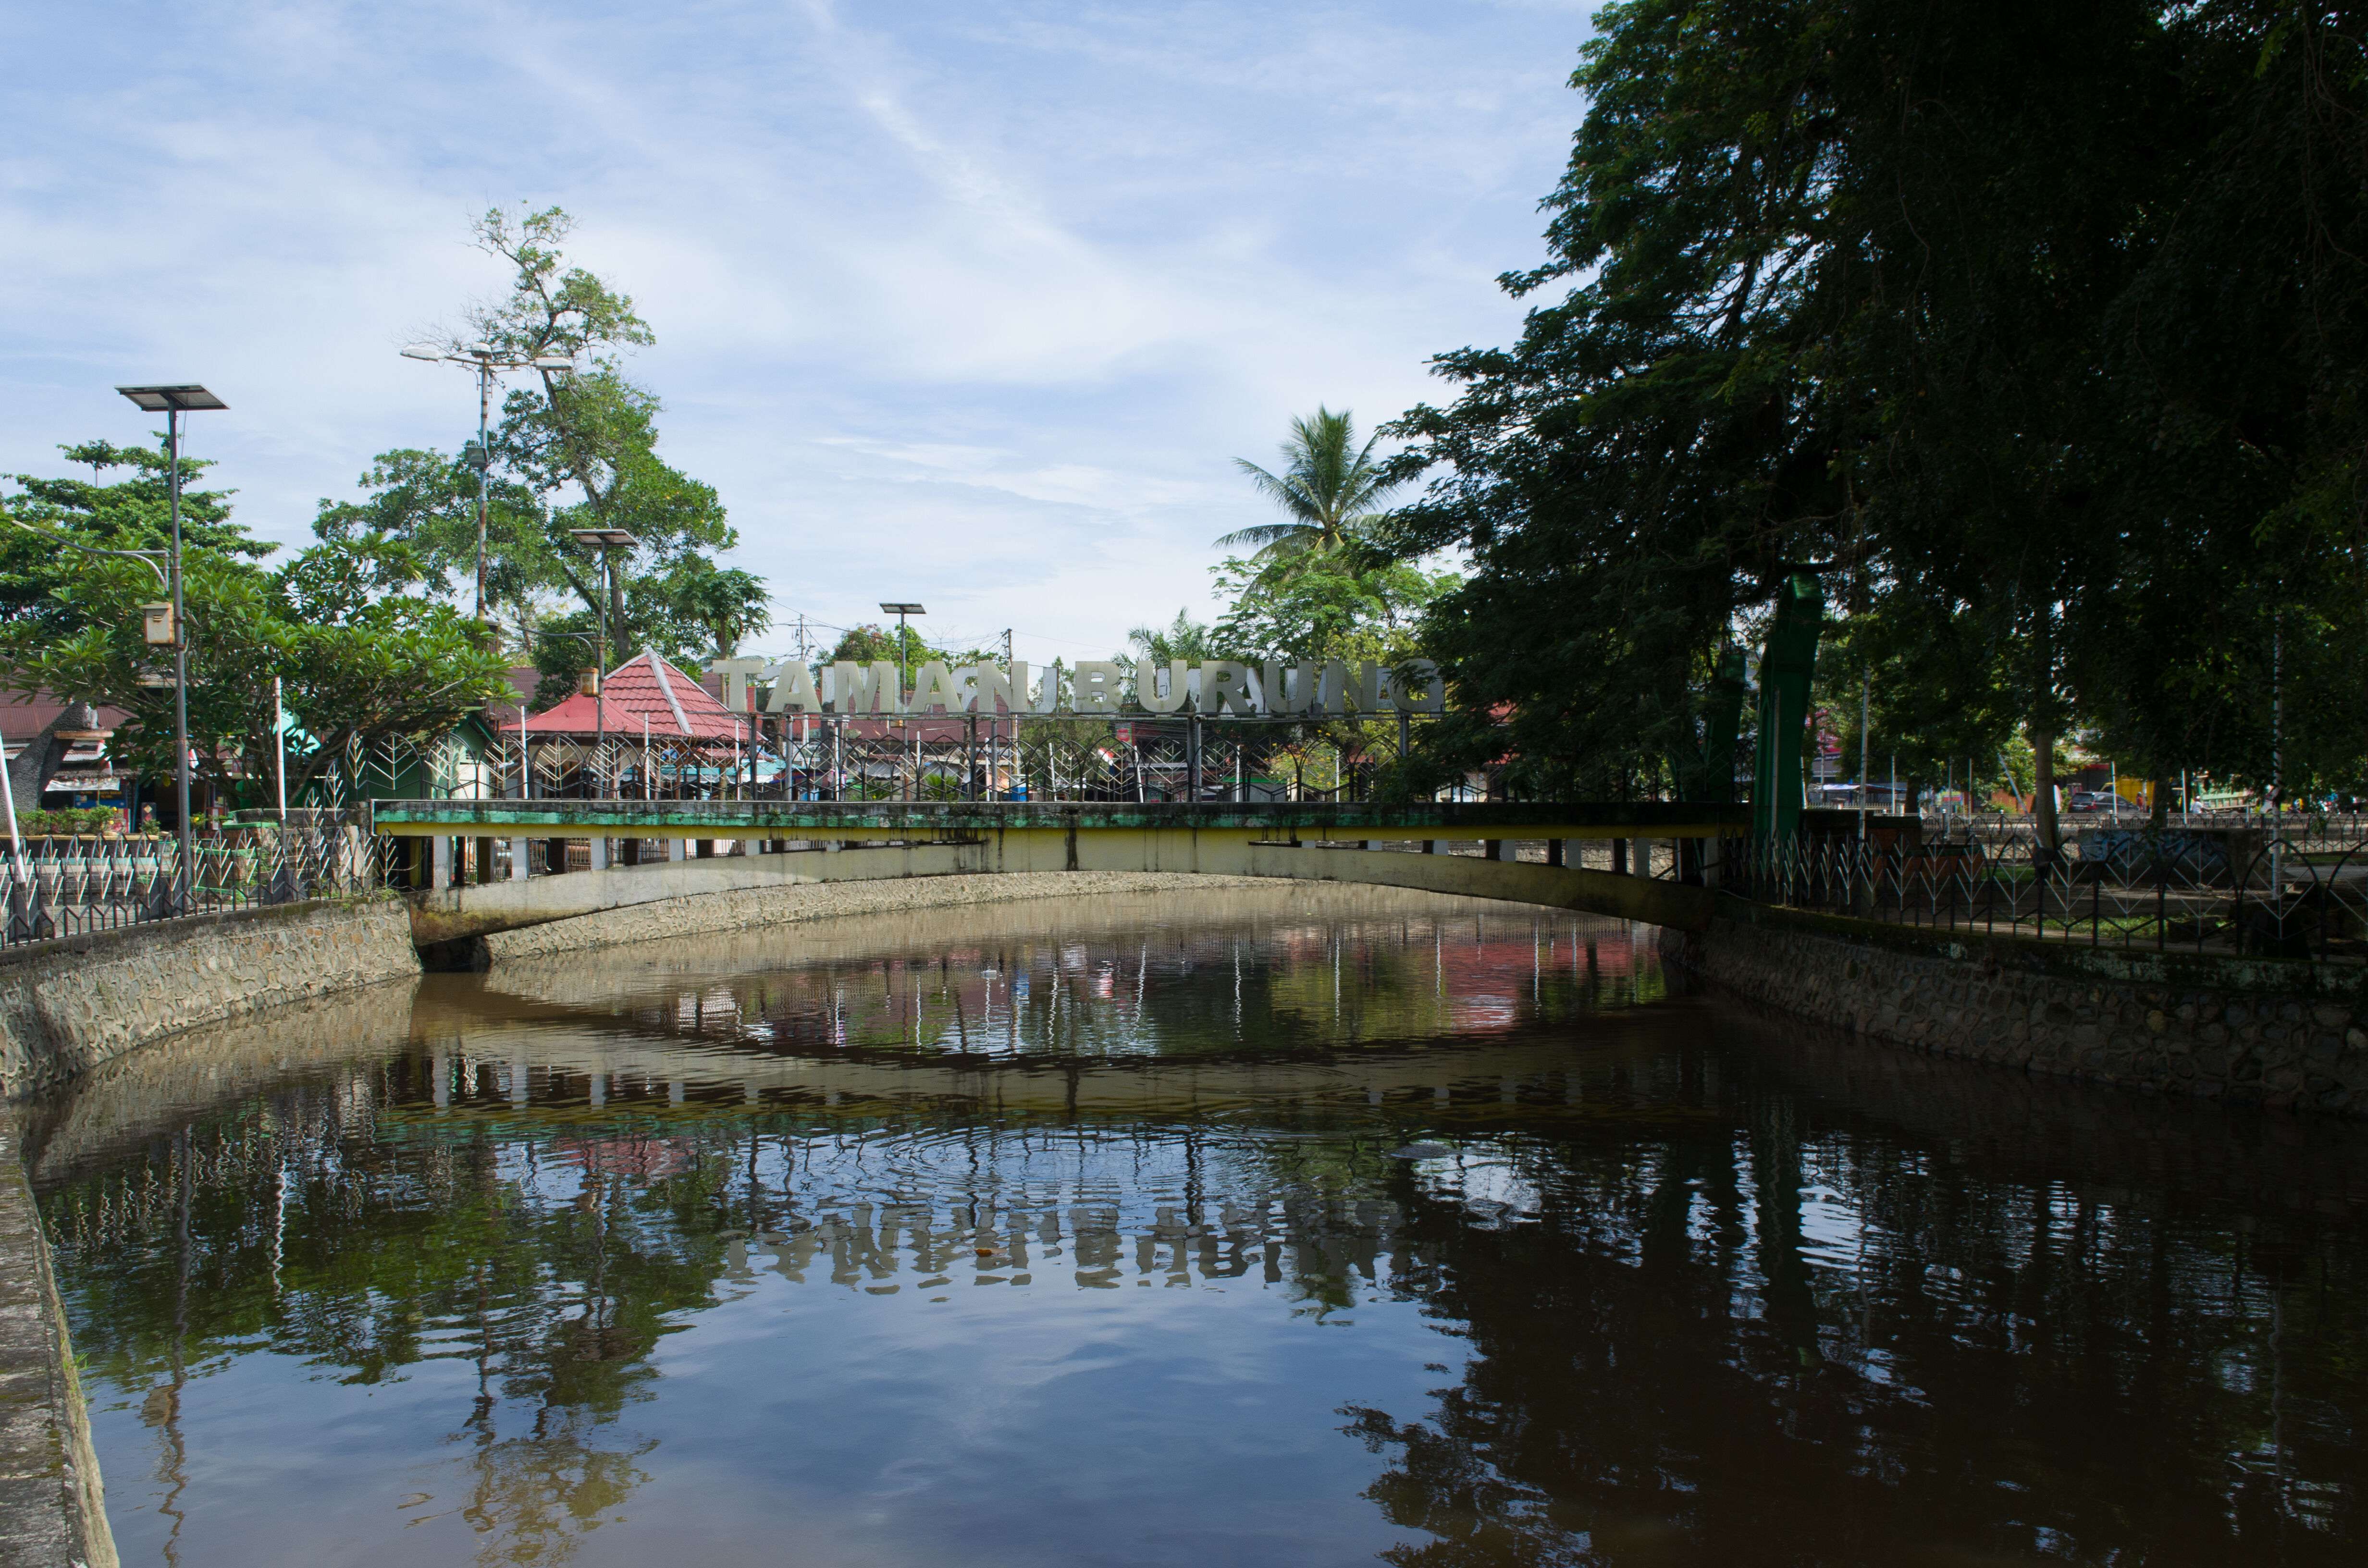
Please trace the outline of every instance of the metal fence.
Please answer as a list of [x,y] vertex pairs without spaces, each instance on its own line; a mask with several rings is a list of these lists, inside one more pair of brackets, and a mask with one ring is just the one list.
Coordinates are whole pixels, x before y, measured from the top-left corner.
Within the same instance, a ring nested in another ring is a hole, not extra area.
[[484,756],[484,793],[499,797],[708,798],[845,800],[1318,801],[1364,800],[1410,742],[1412,722],[1053,717],[1016,719],[916,718],[899,722],[828,717],[790,721],[785,729],[742,744],[621,735],[599,741],[555,736],[504,741]]
[[1770,845],[1734,839],[1722,847],[1718,880],[1725,890],[1754,900],[1898,925],[2048,938],[2092,945],[2320,959],[2368,959],[2368,840],[2269,835],[2244,827],[2150,829],[2131,825],[2078,830],[2059,850],[2046,851],[2027,829],[1985,827],[1921,844],[1841,837]]
[[382,885],[378,847],[366,829],[336,820],[329,813],[299,812],[287,824],[250,824],[210,831],[195,836],[185,878],[176,838],[169,835],[56,835],[26,837],[15,847],[0,838],[0,946],[118,928],[155,919],[373,891]]

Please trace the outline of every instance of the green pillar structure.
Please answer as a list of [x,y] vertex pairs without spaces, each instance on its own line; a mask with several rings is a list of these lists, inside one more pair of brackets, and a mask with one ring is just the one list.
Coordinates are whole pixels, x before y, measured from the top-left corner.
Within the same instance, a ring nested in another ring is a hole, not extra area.
[[1824,618],[1823,592],[1814,578],[1798,574],[1788,578],[1777,593],[1775,610],[1759,667],[1758,733],[1752,800],[1754,837],[1764,843],[1786,843],[1798,833],[1804,801],[1804,744],[1816,653]]

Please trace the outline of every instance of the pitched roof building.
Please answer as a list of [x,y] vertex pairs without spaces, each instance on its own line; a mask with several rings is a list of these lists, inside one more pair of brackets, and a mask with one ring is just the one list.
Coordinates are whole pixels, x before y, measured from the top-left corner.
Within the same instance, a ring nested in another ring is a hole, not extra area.
[[[526,721],[529,739],[593,737],[605,719],[605,733],[621,739],[640,737],[645,731],[653,740],[714,743],[726,746],[746,739],[751,730],[747,715],[736,716],[702,683],[653,651],[645,650],[605,676],[601,698],[577,693]],[[504,735],[517,735],[520,724],[514,715],[498,727]]]

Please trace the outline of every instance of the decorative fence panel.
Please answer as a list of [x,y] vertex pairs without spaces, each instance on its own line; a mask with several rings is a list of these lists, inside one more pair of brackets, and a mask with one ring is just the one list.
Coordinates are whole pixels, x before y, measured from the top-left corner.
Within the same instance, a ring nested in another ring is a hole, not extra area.
[[1755,900],[1894,924],[2115,946],[2319,959],[2368,958],[2368,842],[2266,835],[2244,827],[2148,830],[2099,826],[2066,835],[2064,848],[2046,852],[2027,830],[1996,829],[1902,847],[1853,838],[1804,839],[1780,846],[1732,839],[1722,846],[1719,881],[1726,891]]
[[178,915],[373,891],[382,885],[379,848],[366,830],[321,812],[291,812],[289,824],[251,824],[197,835],[185,878],[176,838],[167,835],[26,837],[16,850],[0,839],[0,946],[99,931]]

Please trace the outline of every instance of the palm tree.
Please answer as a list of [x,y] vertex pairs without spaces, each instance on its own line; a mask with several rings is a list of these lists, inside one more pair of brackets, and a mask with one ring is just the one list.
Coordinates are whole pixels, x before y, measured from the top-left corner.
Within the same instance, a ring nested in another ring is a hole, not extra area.
[[1312,553],[1335,550],[1376,516],[1376,503],[1395,485],[1386,480],[1371,455],[1379,436],[1356,448],[1349,411],[1335,413],[1320,406],[1313,416],[1293,416],[1291,437],[1280,447],[1287,463],[1280,476],[1243,459],[1235,464],[1288,513],[1289,520],[1248,527],[1225,535],[1215,542],[1221,547],[1254,546],[1254,558],[1269,562],[1269,572],[1288,571]]
[[1126,634],[1129,646],[1135,651],[1133,656],[1159,665],[1177,659],[1195,664],[1219,656],[1214,642],[1212,627],[1191,619],[1187,609],[1180,608],[1173,623],[1164,629],[1140,625]]

